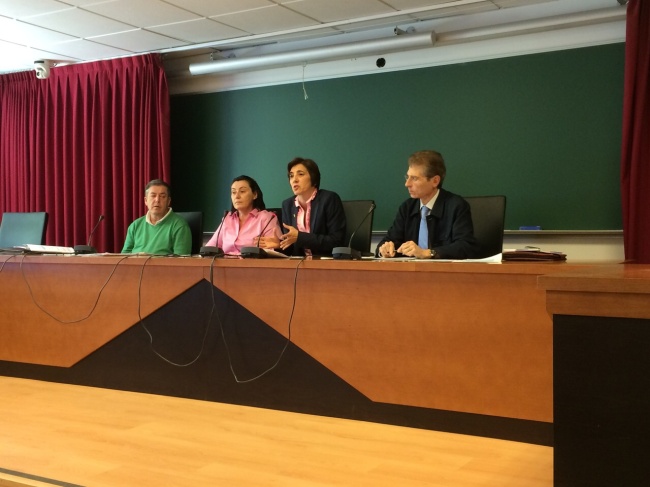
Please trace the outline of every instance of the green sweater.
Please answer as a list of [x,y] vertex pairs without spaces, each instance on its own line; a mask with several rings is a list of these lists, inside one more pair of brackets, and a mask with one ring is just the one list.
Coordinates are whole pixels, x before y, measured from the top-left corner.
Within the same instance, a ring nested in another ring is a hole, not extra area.
[[148,223],[145,216],[137,219],[129,225],[122,253],[142,253],[162,255],[187,255],[191,254],[192,241],[191,232],[187,221],[170,210],[166,217],[155,225]]

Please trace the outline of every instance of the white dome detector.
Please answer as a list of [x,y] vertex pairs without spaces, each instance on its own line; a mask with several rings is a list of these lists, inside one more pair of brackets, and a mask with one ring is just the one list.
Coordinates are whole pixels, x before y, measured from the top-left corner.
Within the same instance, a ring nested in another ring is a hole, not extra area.
[[50,70],[53,65],[52,61],[44,59],[34,61],[34,66],[36,77],[39,79],[47,79],[50,75]]

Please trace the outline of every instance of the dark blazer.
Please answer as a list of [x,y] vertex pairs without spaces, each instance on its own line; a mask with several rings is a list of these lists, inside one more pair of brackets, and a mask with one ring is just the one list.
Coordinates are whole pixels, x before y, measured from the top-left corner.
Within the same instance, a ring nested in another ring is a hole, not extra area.
[[[469,204],[460,196],[440,188],[439,194],[427,219],[429,234],[429,249],[435,250],[441,259],[459,259],[476,258],[479,248],[473,233],[473,226]],[[418,241],[420,217],[420,200],[416,198],[410,198],[401,204],[396,217],[386,236],[377,246],[377,256],[379,247],[386,241],[392,241],[397,249],[406,241]]]
[[[304,248],[310,249],[313,255],[331,256],[333,247],[343,246],[346,228],[346,218],[341,200],[337,193],[320,188],[311,204],[310,225],[311,233],[299,232],[297,242],[290,247],[284,252],[293,255],[304,255]],[[282,222],[297,228],[297,210],[294,196],[282,201]],[[286,234],[286,229],[281,228]]]

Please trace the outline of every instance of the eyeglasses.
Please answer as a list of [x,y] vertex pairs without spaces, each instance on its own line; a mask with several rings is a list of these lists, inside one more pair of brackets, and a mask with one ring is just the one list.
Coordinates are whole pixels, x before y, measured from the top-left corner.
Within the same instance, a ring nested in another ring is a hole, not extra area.
[[404,176],[406,182],[417,182],[423,179],[431,179],[427,177],[415,176],[409,176],[408,174]]

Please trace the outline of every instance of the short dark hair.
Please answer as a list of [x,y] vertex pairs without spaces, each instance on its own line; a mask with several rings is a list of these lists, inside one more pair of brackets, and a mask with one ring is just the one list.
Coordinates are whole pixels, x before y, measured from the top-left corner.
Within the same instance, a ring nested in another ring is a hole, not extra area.
[[437,175],[440,176],[440,182],[438,186],[441,188],[446,175],[446,166],[443,157],[439,152],[431,150],[425,150],[423,151],[418,151],[414,153],[409,157],[408,162],[409,167],[414,166],[418,166],[423,167],[427,178],[431,178]]
[[[261,211],[266,209],[263,197],[262,191],[258,184],[254,179],[246,175],[242,175],[237,177],[232,180],[231,185],[238,181],[246,181],[249,185],[252,192],[257,194],[257,198],[253,200],[253,208]],[[231,212],[235,210],[234,205],[231,205]]]
[[168,196],[171,197],[171,189],[170,185],[161,179],[152,179],[145,187],[145,196],[146,196],[149,189],[153,186],[163,186],[166,188]]
[[287,170],[287,177],[291,171],[293,167],[299,164],[303,164],[306,168],[310,176],[312,186],[316,187],[318,189],[320,185],[320,181],[321,177],[318,165],[312,159],[308,159],[297,157],[288,163]]

